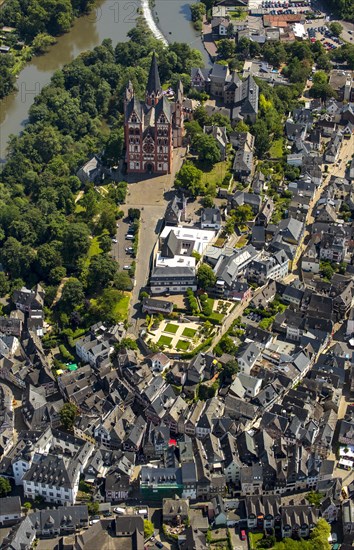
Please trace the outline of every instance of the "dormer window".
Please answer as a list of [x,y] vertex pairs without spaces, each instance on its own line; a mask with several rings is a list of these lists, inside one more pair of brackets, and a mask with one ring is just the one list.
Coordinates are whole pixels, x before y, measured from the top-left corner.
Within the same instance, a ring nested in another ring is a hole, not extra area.
[[137,123],[138,122],[137,117],[134,113],[131,118],[131,122],[133,123]]

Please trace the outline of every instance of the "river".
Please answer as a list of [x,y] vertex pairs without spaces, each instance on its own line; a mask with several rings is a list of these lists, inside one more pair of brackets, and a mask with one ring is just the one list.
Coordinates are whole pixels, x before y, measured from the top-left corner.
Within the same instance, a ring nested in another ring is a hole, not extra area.
[[[0,162],[4,161],[8,139],[11,134],[18,134],[23,128],[27,119],[29,109],[33,102],[35,97],[49,81],[54,71],[71,61],[82,52],[92,49],[106,38],[112,39],[113,45],[127,39],[127,33],[135,24],[138,9],[142,6],[140,0],[98,0],[95,10],[90,14],[77,19],[70,32],[58,38],[57,43],[51,47],[45,55],[33,58],[20,73],[17,80],[17,91],[13,93],[0,102]],[[178,41],[187,43],[201,51],[206,63],[210,61],[204,49],[199,33],[195,32],[190,22],[190,13],[189,6],[195,0],[156,0],[156,4],[153,9],[158,28],[166,39],[170,42]]]

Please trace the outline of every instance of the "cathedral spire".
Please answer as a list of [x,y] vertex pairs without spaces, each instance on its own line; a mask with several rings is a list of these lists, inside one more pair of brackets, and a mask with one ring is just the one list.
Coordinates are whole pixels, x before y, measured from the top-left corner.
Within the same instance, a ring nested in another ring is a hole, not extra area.
[[177,101],[181,103],[183,102],[183,97],[184,93],[182,81],[180,80],[179,80],[177,88]]
[[146,91],[147,97],[154,98],[159,97],[162,91],[157,62],[156,56],[154,51],[152,58],[148,80]]
[[128,102],[134,97],[134,90],[132,82],[131,83],[130,79],[126,87],[125,94],[125,101]]

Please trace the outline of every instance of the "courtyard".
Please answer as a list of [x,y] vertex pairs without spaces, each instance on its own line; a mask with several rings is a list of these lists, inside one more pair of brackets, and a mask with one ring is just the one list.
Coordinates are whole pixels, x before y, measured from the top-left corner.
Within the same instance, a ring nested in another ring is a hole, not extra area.
[[181,323],[173,321],[173,322],[164,320],[160,324],[158,328],[149,331],[151,341],[161,347],[169,351],[180,351],[185,352],[190,351],[199,345],[205,336],[203,333],[203,323],[199,323],[194,321]]

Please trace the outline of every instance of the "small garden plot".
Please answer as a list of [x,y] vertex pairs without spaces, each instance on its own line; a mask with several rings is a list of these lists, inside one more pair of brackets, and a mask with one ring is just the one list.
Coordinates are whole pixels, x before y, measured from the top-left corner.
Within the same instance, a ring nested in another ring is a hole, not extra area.
[[216,308],[214,303],[213,311],[221,314],[226,315],[232,309],[233,305],[231,302],[226,302],[218,299],[217,303]]
[[172,337],[168,337],[168,336],[161,335],[157,343],[158,345],[163,346],[170,346],[172,341]]
[[179,327],[176,325],[172,323],[168,323],[164,329],[163,332],[167,332],[171,334],[176,334],[177,331]]
[[187,338],[193,338],[197,332],[196,329],[194,329],[186,327],[183,331],[182,336],[186,337]]
[[177,343],[176,348],[177,350],[181,350],[186,351],[189,349],[190,343],[189,341],[185,340],[179,340]]

